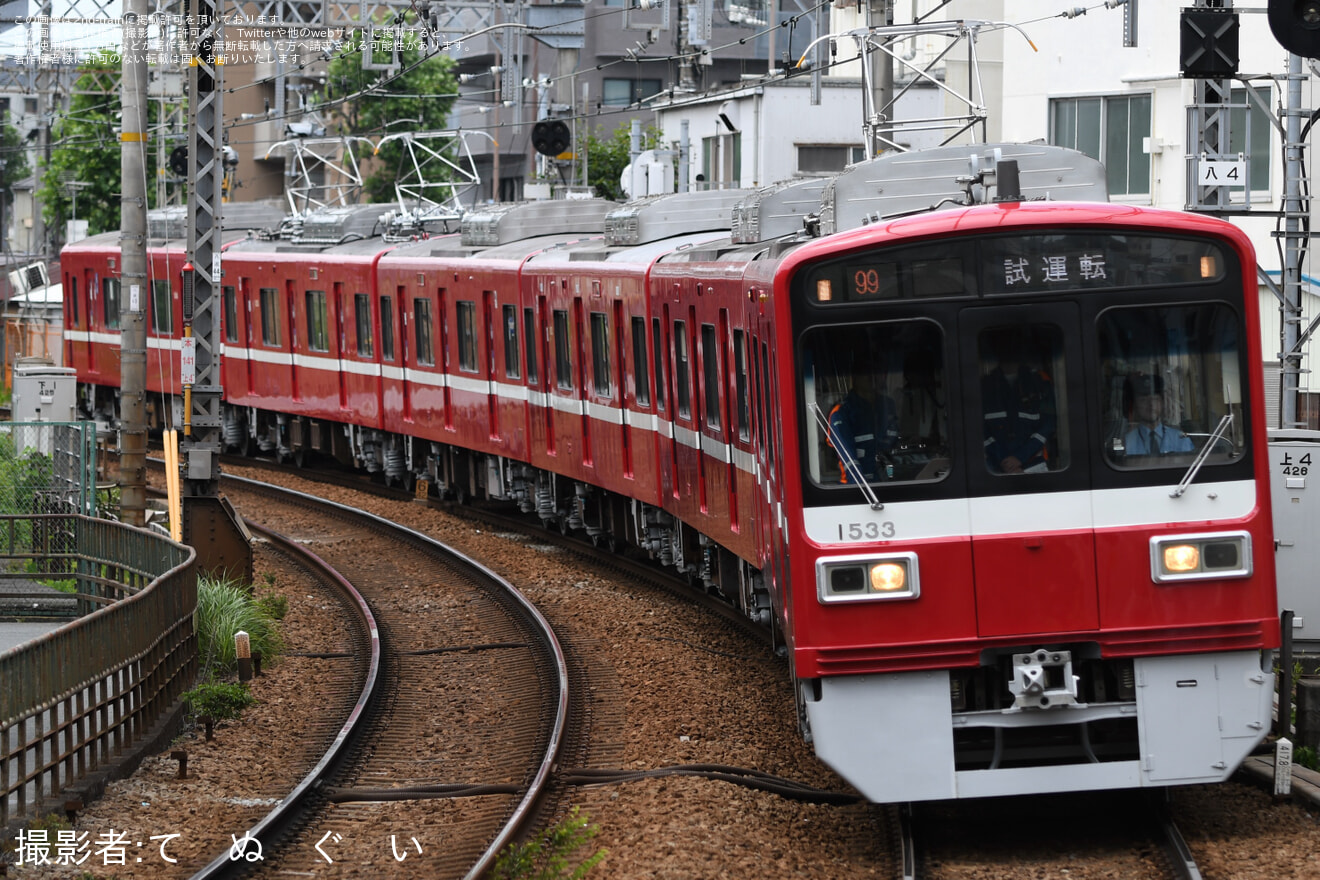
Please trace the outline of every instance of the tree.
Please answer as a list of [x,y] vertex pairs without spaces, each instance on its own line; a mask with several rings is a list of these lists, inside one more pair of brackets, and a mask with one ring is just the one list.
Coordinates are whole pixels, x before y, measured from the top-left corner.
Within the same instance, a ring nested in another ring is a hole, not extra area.
[[[319,100],[332,104],[331,118],[338,119],[345,134],[364,136],[396,133],[408,129],[390,123],[406,123],[414,131],[446,129],[451,108],[457,96],[457,81],[452,71],[454,62],[445,55],[427,56],[414,37],[418,29],[405,27],[400,30],[399,71],[391,77],[388,72],[363,70],[364,30],[355,31],[328,65],[327,78]],[[381,149],[364,183],[365,195],[370,202],[389,202],[395,199],[394,182],[412,170],[404,165],[406,154],[402,145],[392,142]],[[374,64],[390,61],[395,32],[383,27],[375,32],[376,41],[371,50]]]
[[[76,218],[88,221],[89,234],[119,229],[121,220],[121,147],[118,136],[120,98],[117,92],[106,94],[92,93],[106,81],[106,74],[119,72],[121,65],[119,57],[109,50],[103,50],[83,63],[83,73],[76,82],[67,113],[52,128],[52,148],[50,158],[42,170],[38,195],[47,224],[57,230],[61,239],[64,220],[73,219],[76,197]],[[154,180],[155,172],[152,151],[148,150],[147,180]],[[154,200],[154,187],[148,187],[149,198]]]
[[0,235],[7,229],[7,217],[11,214],[14,201],[14,184],[28,175],[29,171],[26,143],[16,127],[6,121],[0,124]]
[[[600,138],[590,131],[583,139],[582,149],[587,153],[588,167],[588,182],[602,198],[617,200],[626,198],[620,189],[620,177],[630,161],[631,134],[628,127],[619,125],[608,138]],[[661,131],[653,126],[642,128],[642,150],[655,148],[660,142]]]

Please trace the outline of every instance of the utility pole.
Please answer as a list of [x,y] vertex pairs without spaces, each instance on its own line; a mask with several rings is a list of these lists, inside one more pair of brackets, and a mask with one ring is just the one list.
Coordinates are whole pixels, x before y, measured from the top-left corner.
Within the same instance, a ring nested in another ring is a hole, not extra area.
[[121,303],[121,354],[120,455],[121,515],[127,525],[145,526],[145,484],[146,434],[145,413],[146,353],[145,308],[151,301],[146,252],[147,210],[145,183],[145,152],[147,137],[146,90],[147,70],[147,0],[126,0],[123,18],[123,52],[121,86],[122,116],[121,139],[121,296],[127,295],[128,303]]
[[1301,334],[1302,306],[1301,261],[1308,236],[1303,232],[1302,223],[1306,218],[1301,199],[1301,152],[1304,146],[1300,141],[1302,83],[1304,79],[1301,56],[1290,52],[1286,92],[1287,100],[1285,111],[1285,198],[1284,202],[1285,234],[1284,262],[1282,268],[1283,296],[1281,319],[1281,351],[1280,428],[1305,427],[1299,419],[1298,408],[1302,354],[1301,348],[1316,326],[1314,321],[1305,334]]
[[[884,124],[892,121],[891,103],[893,99],[894,69],[892,56],[882,48],[888,44],[889,38],[877,40],[878,45],[870,49],[869,56],[864,62],[870,65],[872,90],[872,117],[868,122],[868,158],[875,158],[881,151],[880,146],[892,137],[892,129]],[[893,0],[869,0],[867,8],[867,27],[872,28],[890,28],[894,25]]]

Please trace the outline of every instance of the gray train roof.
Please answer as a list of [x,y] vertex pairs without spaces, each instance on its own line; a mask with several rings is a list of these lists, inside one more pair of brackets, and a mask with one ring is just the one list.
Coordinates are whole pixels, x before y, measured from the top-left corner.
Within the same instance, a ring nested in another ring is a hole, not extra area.
[[535,201],[496,205],[470,212],[461,219],[461,238],[463,247],[493,247],[546,234],[547,230],[576,233],[582,235],[602,233],[606,214],[617,205],[613,202],[600,199]]
[[779,183],[757,189],[735,205],[732,210],[732,241],[741,245],[761,242],[802,231],[806,216],[820,211],[822,197],[828,182],[826,178],[806,178]]
[[749,194],[746,189],[732,190],[715,190],[658,195],[637,200],[618,207],[607,216],[605,222],[605,240],[609,246],[628,246],[639,245],[688,233],[731,229],[733,207]]
[[[221,229],[227,232],[278,228],[285,214],[284,205],[275,201],[259,201],[255,202],[226,202],[221,209]],[[149,209],[147,216],[148,238],[161,240],[186,239],[188,214],[186,205]]]
[[819,228],[822,235],[858,228],[879,220],[943,208],[994,201],[994,159],[1000,158],[1018,161],[1022,197],[1026,200],[1039,199],[1101,202],[1108,201],[1104,166],[1079,151],[1043,144],[1002,144],[963,145],[891,154],[851,166],[830,181],[822,197]]
[[408,243],[386,255],[385,260],[426,258],[498,260],[518,261],[540,250],[558,248],[583,239],[583,234],[578,232],[556,232],[517,240],[494,247],[476,248],[463,246],[454,235],[435,240],[426,240]]

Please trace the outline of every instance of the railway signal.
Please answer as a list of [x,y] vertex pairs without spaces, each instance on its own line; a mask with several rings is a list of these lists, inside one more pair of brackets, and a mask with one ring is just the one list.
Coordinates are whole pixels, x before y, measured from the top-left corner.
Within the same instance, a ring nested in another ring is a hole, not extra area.
[[1320,0],[1269,0],[1267,11],[1269,26],[1279,44],[1293,54],[1312,59],[1320,58]]

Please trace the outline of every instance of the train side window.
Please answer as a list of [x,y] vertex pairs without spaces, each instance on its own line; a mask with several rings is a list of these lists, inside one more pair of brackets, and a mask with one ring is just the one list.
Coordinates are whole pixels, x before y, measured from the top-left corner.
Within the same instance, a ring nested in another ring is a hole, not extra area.
[[674,326],[675,370],[677,403],[678,412],[681,417],[691,418],[691,392],[689,381],[688,349],[685,322],[681,320],[674,320]]
[[568,314],[566,310],[553,310],[553,325],[556,365],[556,379],[558,387],[565,390],[573,390],[574,386],[572,371],[571,351]]
[[476,316],[475,305],[474,301],[457,301],[456,306],[456,318],[458,326],[458,341],[459,369],[466,372],[478,372],[477,338],[475,316]]
[[745,441],[750,438],[750,425],[748,395],[748,374],[746,358],[744,331],[736,328],[733,332],[735,371],[735,392],[738,436]]
[[310,290],[305,292],[307,335],[308,347],[310,351],[329,352],[329,345],[327,325],[327,303],[325,291]]
[[[111,277],[102,278],[102,293],[104,321],[106,329],[120,329],[120,279]],[[233,288],[225,288],[232,294]]]
[[521,377],[519,358],[517,308],[513,305],[503,305],[502,310],[502,318],[504,338],[504,349],[505,371],[506,378],[517,379]]
[[716,339],[716,327],[710,324],[703,324],[701,329],[702,335],[702,353],[705,412],[707,426],[717,429],[721,428],[720,403],[720,388],[719,351]]
[[[236,288],[232,286],[224,286],[222,289],[224,333],[226,342],[234,343],[238,342],[238,321]],[[118,290],[116,285],[115,299],[118,297]]]
[[380,300],[381,338],[382,359],[389,361],[395,361],[394,315],[393,301],[390,296],[382,296]]
[[279,293],[277,289],[269,288],[261,288],[259,292],[261,316],[262,338],[263,345],[276,346],[280,345],[279,318],[278,306],[279,302]]
[[656,399],[657,407],[663,410],[666,405],[666,393],[667,381],[665,369],[664,347],[662,344],[660,319],[652,318],[652,346],[654,361],[656,385]]
[[418,298],[413,300],[416,349],[416,358],[419,365],[431,366],[435,365],[435,357],[433,341],[433,330],[430,299]]
[[604,397],[610,396],[612,383],[609,359],[609,339],[608,314],[601,312],[591,312],[592,353],[593,363],[593,385],[595,394]]
[[360,357],[369,358],[374,357],[374,349],[369,296],[364,293],[356,293],[354,297],[354,305],[357,348],[357,352]]
[[527,376],[529,383],[534,385],[539,382],[539,375],[536,344],[536,328],[535,311],[531,308],[525,308],[523,312],[524,332],[524,345],[527,368]]
[[79,326],[79,306],[78,301],[77,278],[69,275],[70,289],[71,317],[73,327]]
[[758,449],[763,452],[765,448],[765,419],[764,398],[762,393],[763,377],[763,371],[756,369],[756,354],[759,340],[753,336],[751,346],[751,361],[753,368],[753,384],[755,399],[757,439]]
[[159,335],[168,335],[172,333],[171,287],[169,280],[155,279],[152,283],[152,308],[151,317],[152,331]]
[[635,401],[640,406],[650,406],[650,381],[645,318],[634,316],[631,320],[631,329],[633,352],[633,366],[635,378]]
[[1058,392],[1066,386],[1063,333],[1059,326],[1043,323],[989,327],[979,333],[977,342],[981,379],[981,394],[986,469],[995,474],[1028,474],[1065,470],[1070,462],[1066,396]]
[[[761,341],[761,382],[764,392],[764,400],[768,403],[773,400],[768,354],[768,347],[765,341]],[[771,467],[772,475],[774,472],[775,452],[774,435],[774,419],[766,419],[765,432],[767,455],[767,460]]]

